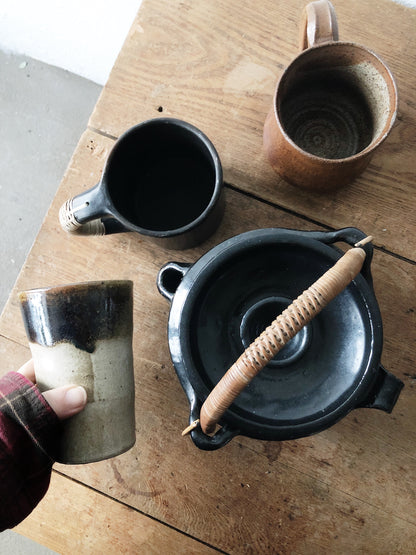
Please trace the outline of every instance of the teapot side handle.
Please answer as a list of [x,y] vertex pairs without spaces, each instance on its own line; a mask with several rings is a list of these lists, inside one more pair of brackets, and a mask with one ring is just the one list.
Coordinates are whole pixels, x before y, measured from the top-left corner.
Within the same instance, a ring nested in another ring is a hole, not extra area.
[[[357,228],[352,227],[348,227],[333,231],[293,231],[293,233],[316,240],[329,245],[338,242],[343,242],[353,247],[357,243],[367,237],[366,234]],[[373,256],[373,246],[371,242],[361,247],[366,253],[366,257],[362,268],[360,272],[372,289],[373,287],[373,281],[371,271],[371,264]]]
[[[210,451],[216,450],[228,444],[235,436],[240,434],[239,430],[228,425],[229,424],[225,424],[217,430],[215,434],[211,436],[204,433],[199,425],[190,432],[193,443],[201,450]],[[188,391],[186,392],[190,403],[190,423],[199,420],[201,405],[199,402],[193,389],[190,387]]]
[[367,396],[356,408],[372,408],[382,410],[386,412],[391,413],[397,401],[404,384],[401,380],[388,371],[380,364],[378,374],[374,384]]
[[189,263],[167,262],[160,270],[157,277],[157,287],[160,293],[170,302],[172,301],[177,289],[186,273],[192,265]]

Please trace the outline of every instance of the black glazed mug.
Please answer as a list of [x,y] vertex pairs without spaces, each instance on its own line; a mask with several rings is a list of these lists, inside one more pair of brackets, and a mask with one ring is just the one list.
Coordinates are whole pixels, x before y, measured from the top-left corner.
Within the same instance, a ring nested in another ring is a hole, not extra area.
[[70,199],[61,207],[59,215],[62,228],[68,232],[83,235],[101,235],[126,231],[135,231],[173,249],[183,249],[192,247],[204,241],[216,230],[222,218],[224,209],[222,165],[215,148],[206,135],[189,123],[174,118],[157,118],[140,123],[127,131],[116,142],[107,160],[101,180],[95,187]]
[[[346,228],[335,232],[299,231],[272,228],[252,231],[238,235],[214,247],[193,264],[167,263],[158,274],[158,289],[171,303],[168,326],[168,341],[173,365],[190,404],[190,423],[198,419],[201,407],[212,389],[249,344],[300,294],[312,284],[342,256],[343,252],[332,244],[339,241],[353,245],[366,236],[356,228]],[[201,449],[212,450],[221,447],[238,434],[266,440],[287,440],[318,433],[334,424],[354,409],[361,407],[375,408],[391,412],[403,386],[402,382],[382,367],[380,362],[383,342],[382,321],[372,283],[371,271],[372,245],[363,246],[367,254],[362,270],[350,285],[288,343],[252,381],[225,412],[220,422],[222,427],[212,436],[205,435],[199,427],[191,432],[192,441]]]

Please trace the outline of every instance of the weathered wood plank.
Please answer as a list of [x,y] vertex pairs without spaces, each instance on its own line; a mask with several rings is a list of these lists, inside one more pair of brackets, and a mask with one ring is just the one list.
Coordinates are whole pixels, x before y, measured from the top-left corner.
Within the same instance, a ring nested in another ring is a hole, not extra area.
[[13,530],[28,537],[62,555],[72,555],[77,552],[83,553],[110,554],[115,552],[125,554],[141,553],[214,554],[218,552],[134,510],[55,472],[53,472],[50,487],[46,496],[24,522]]
[[396,78],[399,92],[399,117],[391,135],[374,157],[367,171],[348,187],[334,193],[320,194],[301,191],[285,183],[274,174],[262,152],[262,133],[263,123],[272,101],[275,84],[284,67],[294,58],[298,50],[298,31],[301,12],[307,1],[263,0],[261,4],[240,0],[204,2],[199,1],[144,0],[107,84],[91,117],[90,126],[117,137],[126,129],[145,119],[161,116],[171,116],[184,119],[200,127],[214,141],[224,166],[225,179],[236,186],[331,227],[356,226],[375,236],[375,243],[410,259],[415,260],[416,236],[408,231],[416,226],[416,198],[414,194],[416,175],[413,153],[415,147],[416,93],[416,11],[387,0],[334,0],[342,40],[356,41],[374,50],[386,61]]
[[135,281],[134,343],[136,391],[137,443],[131,451],[112,460],[84,466],[56,466],[60,471],[136,509],[220,549],[232,552],[308,552],[312,550],[386,553],[410,551],[416,539],[416,507],[413,480],[416,470],[415,399],[413,357],[415,344],[416,294],[415,265],[379,251],[374,254],[373,275],[385,325],[385,346],[382,363],[406,382],[406,386],[392,415],[361,409],[354,412],[331,429],[313,437],[282,443],[236,438],[226,447],[216,453],[205,453],[196,449],[189,439],[181,439],[180,433],[188,419],[187,402],[172,368],[166,340],[166,327],[169,305],[157,292],[155,282],[158,270],[168,260],[192,262],[213,245],[237,233],[260,227],[317,228],[313,224],[235,191],[227,190],[225,218],[219,230],[209,241],[197,248],[179,253],[157,248],[136,234],[101,237],[72,237],[59,230],[58,211],[63,200],[96,183],[113,141],[93,132],[85,132],[81,140],[0,321],[0,373],[10,369],[14,359],[19,364],[27,358],[26,340],[16,295],[17,289],[90,279],[127,278]]
[[0,376],[2,376],[9,371],[17,371],[31,356],[30,350],[26,342],[23,344],[15,342],[1,335],[0,336]]

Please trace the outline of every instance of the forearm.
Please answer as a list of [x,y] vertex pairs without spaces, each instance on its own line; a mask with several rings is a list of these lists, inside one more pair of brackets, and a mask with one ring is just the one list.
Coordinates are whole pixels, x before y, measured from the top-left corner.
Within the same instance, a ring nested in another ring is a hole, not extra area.
[[48,489],[59,427],[59,422],[56,416],[37,388],[27,379],[19,373],[11,372],[0,379],[0,531],[13,527],[23,520],[33,509],[44,495]]

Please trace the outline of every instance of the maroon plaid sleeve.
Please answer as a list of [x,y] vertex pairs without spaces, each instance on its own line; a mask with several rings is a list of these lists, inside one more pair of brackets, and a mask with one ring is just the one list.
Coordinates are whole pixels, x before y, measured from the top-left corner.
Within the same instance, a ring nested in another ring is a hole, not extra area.
[[22,375],[15,372],[9,372],[0,381],[0,531],[13,527],[28,516],[45,494],[49,486],[50,477],[59,430],[59,420],[36,386]]

